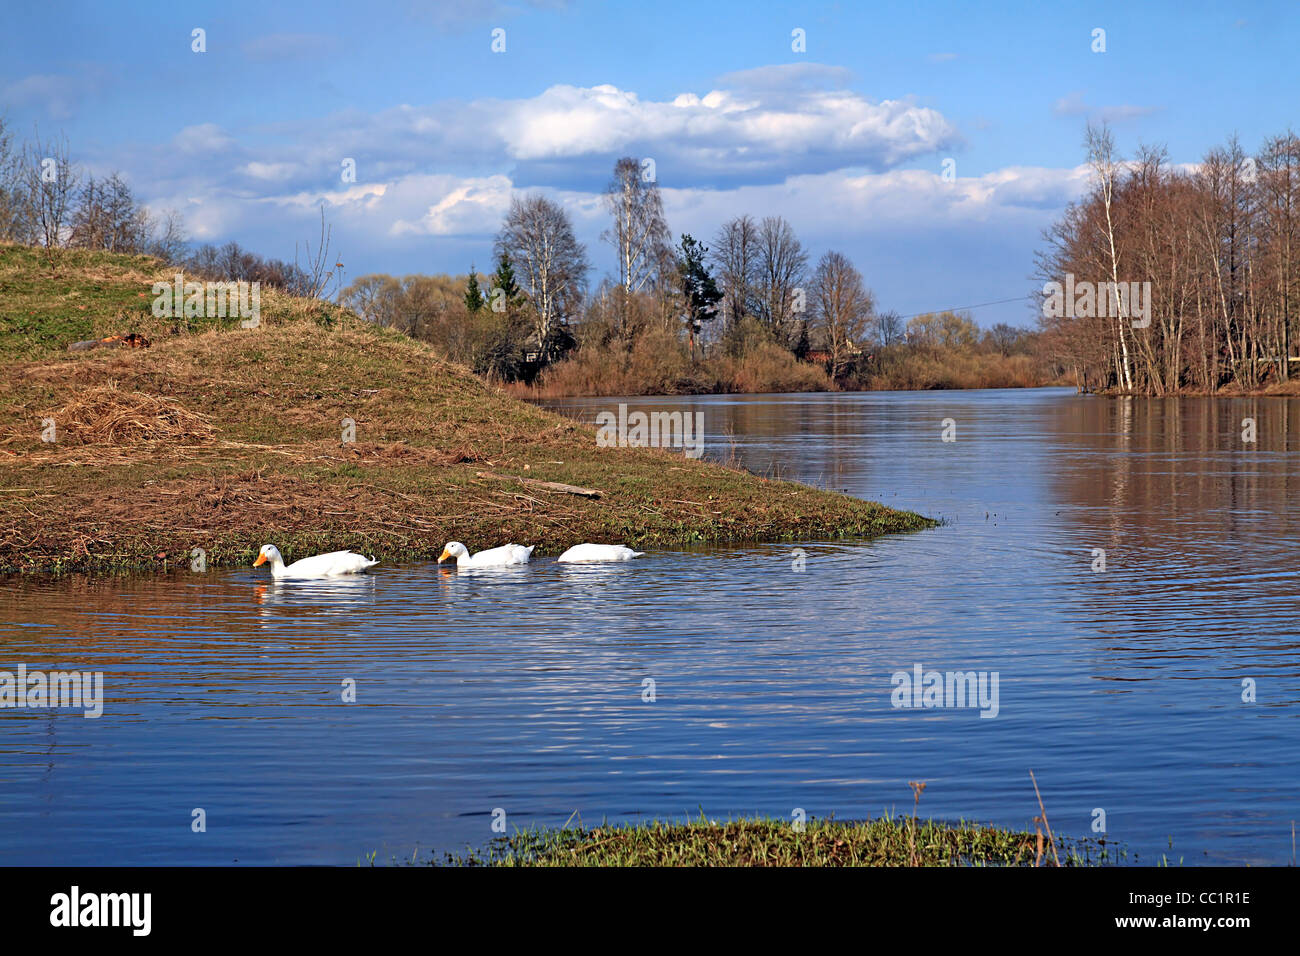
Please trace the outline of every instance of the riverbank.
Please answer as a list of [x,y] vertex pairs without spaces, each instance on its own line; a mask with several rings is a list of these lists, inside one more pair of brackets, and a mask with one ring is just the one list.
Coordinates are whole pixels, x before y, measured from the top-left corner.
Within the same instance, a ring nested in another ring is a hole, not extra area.
[[[1186,388],[1160,395],[1153,395],[1116,389],[1094,390],[1087,393],[1109,398],[1140,398],[1149,399],[1172,398],[1224,398],[1291,397],[1300,396],[1300,377],[1294,377],[1286,381],[1272,381],[1255,389],[1248,389],[1232,383],[1227,384],[1215,391],[1196,388]],[[1065,383],[1070,385],[1077,388],[1073,383]]]
[[960,348],[895,346],[881,348],[834,381],[827,373],[825,363],[797,359],[793,354],[767,343],[740,359],[723,354],[693,361],[673,339],[660,339],[655,350],[637,348],[618,354],[609,349],[582,349],[545,370],[536,383],[517,382],[507,387],[511,394],[530,400],[631,395],[749,394],[840,391],[914,391],[1041,387],[1073,384],[1043,370],[1041,363],[1025,353],[1008,356],[975,347]]
[[1105,841],[1083,841],[1062,846],[1036,834],[961,822],[956,824],[898,816],[847,822],[810,819],[797,831],[791,821],[766,818],[742,819],[720,823],[703,819],[682,823],[655,823],[568,829],[529,829],[497,840],[485,851],[445,856],[440,862],[451,865],[525,867],[643,866],[648,867],[683,866],[1023,866],[1046,865],[1093,866],[1120,862]]
[[[52,272],[30,248],[0,245],[0,360],[7,386],[0,400],[0,572],[143,570],[189,566],[198,548],[208,566],[250,564],[260,544],[275,542],[288,559],[348,547],[394,561],[436,557],[447,540],[461,540],[474,550],[511,541],[537,545],[537,554],[553,554],[583,540],[619,542],[645,550],[697,543],[866,537],[933,526],[922,516],[657,449],[597,447],[594,429],[508,396],[411,338],[364,323],[336,308],[263,290],[259,328],[241,329],[238,319],[158,319],[150,313],[152,283],[173,278],[155,259],[64,250]],[[75,339],[136,332],[151,340],[148,348],[66,352]],[[595,495],[574,494],[543,483],[577,486]]]

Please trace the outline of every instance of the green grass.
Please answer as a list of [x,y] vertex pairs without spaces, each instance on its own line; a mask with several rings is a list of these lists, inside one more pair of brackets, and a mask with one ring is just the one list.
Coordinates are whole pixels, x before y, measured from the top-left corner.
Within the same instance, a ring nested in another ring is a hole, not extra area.
[[24,246],[0,245],[0,356],[11,359],[30,359],[43,357],[65,349],[68,343],[111,333],[101,330],[109,326],[126,330],[150,323],[151,296],[142,297],[138,293],[149,290],[128,281],[145,270],[155,271],[154,261],[144,256],[126,256],[100,252],[57,251],[53,267],[40,250]]
[[[1037,834],[968,823],[949,823],[895,816],[862,821],[808,820],[801,832],[788,820],[749,818],[720,823],[703,819],[680,823],[660,821],[593,828],[529,829],[493,841],[485,850],[443,855],[430,862],[468,866],[578,867],[593,866],[1016,866],[1051,865],[1055,861],[1045,841],[1040,850]],[[1069,841],[1064,847],[1058,838],[1057,849],[1062,866],[1092,866],[1119,862],[1105,841]]]
[[[461,540],[474,550],[511,541],[538,545],[538,554],[556,553],[580,541],[618,542],[647,550],[700,543],[867,537],[933,526],[919,515],[654,449],[598,448],[592,428],[508,396],[420,343],[326,307],[263,290],[261,328],[241,330],[235,322],[197,332],[124,308],[168,271],[147,259],[65,251],[53,277],[36,251],[0,245],[0,280],[21,293],[6,308],[0,351],[7,386],[0,396],[0,571],[109,571],[187,566],[192,547],[205,549],[209,566],[250,563],[261,543],[276,543],[289,560],[320,551],[352,547],[391,561],[435,557],[447,540]],[[66,353],[66,342],[93,334],[140,331],[154,342],[150,349]],[[572,484],[600,490],[597,500],[556,493],[479,472]],[[56,421],[58,442],[41,441],[43,420]],[[356,421],[356,441],[342,442],[343,418]],[[70,319],[67,302],[98,303]],[[27,325],[14,314],[36,311]]]

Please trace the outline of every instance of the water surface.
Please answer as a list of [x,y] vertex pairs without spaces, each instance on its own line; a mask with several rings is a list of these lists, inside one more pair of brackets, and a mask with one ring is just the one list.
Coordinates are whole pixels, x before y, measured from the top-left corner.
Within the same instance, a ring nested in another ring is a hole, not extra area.
[[[944,518],[941,528],[865,542],[807,542],[655,553],[625,566],[567,567],[546,558],[525,569],[467,575],[429,564],[388,567],[356,580],[276,585],[252,569],[166,576],[5,582],[0,598],[0,668],[104,670],[107,702],[99,720],[68,711],[0,710],[0,863],[352,863],[376,850],[380,861],[486,842],[498,808],[511,828],[537,823],[752,814],[858,817],[911,808],[910,780],[927,781],[920,812],[1025,827],[1038,810],[1028,772],[1035,771],[1055,830],[1085,836],[1103,809],[1108,832],[1145,862],[1284,863],[1291,859],[1290,821],[1299,818],[1296,522],[1290,504],[1300,445],[1300,402],[1288,399],[1102,400],[1055,390],[626,399],[633,409],[704,411],[708,456]],[[997,672],[1000,711],[990,720],[974,709],[895,709],[890,675],[918,664],[927,669]],[[558,402],[589,421],[619,399]],[[1256,418],[1258,442],[1242,442],[1242,418]],[[204,809],[207,832],[192,832],[194,809]],[[1244,678],[1255,682],[1256,701],[1243,702]],[[355,682],[356,703],[341,700],[345,682]],[[956,441],[942,441],[943,420],[954,423]],[[805,552],[803,572],[793,570],[792,548]]]

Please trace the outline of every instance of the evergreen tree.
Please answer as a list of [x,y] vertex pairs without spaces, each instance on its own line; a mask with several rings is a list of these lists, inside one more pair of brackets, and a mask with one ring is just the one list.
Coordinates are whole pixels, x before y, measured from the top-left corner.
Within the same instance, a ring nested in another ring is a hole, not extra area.
[[[515,278],[513,268],[507,255],[503,252],[500,257],[496,271],[492,278],[492,288],[490,292],[490,303],[495,311],[510,311],[518,304],[521,294]],[[503,303],[504,308],[498,308],[495,303],[499,301]]]
[[716,318],[722,294],[706,265],[708,249],[688,234],[683,234],[678,252],[678,278],[684,301],[684,320],[687,326],[692,359],[694,359],[695,337],[702,329],[704,324]]
[[485,300],[481,292],[474,267],[472,264],[464,298],[468,313],[475,314],[485,306]]

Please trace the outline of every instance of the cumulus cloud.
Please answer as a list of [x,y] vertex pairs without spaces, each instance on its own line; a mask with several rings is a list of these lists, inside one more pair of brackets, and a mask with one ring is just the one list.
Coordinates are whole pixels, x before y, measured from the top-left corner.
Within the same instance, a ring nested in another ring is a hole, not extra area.
[[740,211],[762,210],[763,214],[783,214],[801,233],[828,234],[843,233],[847,228],[856,234],[892,234],[901,229],[940,233],[956,227],[1023,218],[1038,219],[1077,198],[1087,186],[1088,169],[1083,165],[1072,169],[1016,166],[946,183],[938,172],[907,170],[860,174],[843,171],[793,177],[779,185],[748,186],[733,190],[665,189],[665,209],[674,221],[684,221],[701,228],[713,223],[704,234],[708,236],[716,225]]
[[[1086,166],[1067,169],[1016,166],[946,183],[937,171],[903,170],[873,173],[834,172],[794,176],[778,184],[754,184],[729,189],[663,188],[665,211],[675,231],[710,237],[720,223],[741,212],[785,216],[804,237],[843,234],[886,236],[903,232],[946,234],[952,229],[1034,221],[1040,224],[1084,191],[1089,176]],[[503,174],[481,177],[418,173],[384,184],[359,184],[323,191],[301,191],[267,196],[209,193],[190,208],[203,207],[208,221],[256,223],[266,218],[259,208],[271,203],[281,210],[276,220],[300,228],[312,222],[323,202],[338,235],[379,251],[412,241],[458,237],[489,243],[519,185]],[[607,217],[599,192],[547,189],[543,191],[568,209],[581,236],[595,248]]]
[[680,182],[700,179],[716,183],[776,181],[794,172],[817,172],[851,165],[881,170],[959,143],[956,128],[938,111],[901,100],[873,101],[853,91],[817,89],[808,84],[813,74],[792,73],[797,86],[777,88],[751,70],[739,88],[680,94],[668,101],[642,100],[637,94],[608,85],[591,87],[553,86],[532,99],[490,105],[491,128],[504,152],[519,162],[523,179],[554,177],[553,161],[563,156],[579,171],[590,167],[587,159],[599,159],[601,167],[622,153],[652,157],[663,174]]
[[[496,230],[508,209],[513,186],[508,177],[499,175],[485,178],[458,179],[448,176],[413,176],[403,180],[385,195],[385,206],[375,206],[372,212],[380,216],[390,212],[394,217],[388,231],[392,236],[415,235],[440,236],[463,235],[485,236]],[[409,212],[418,214],[410,217],[403,214]]]
[[354,159],[358,181],[392,183],[413,175],[435,173],[473,177],[507,175],[515,187],[592,192],[605,188],[614,160],[627,154],[654,160],[660,183],[680,187],[732,188],[848,168],[879,172],[961,144],[955,125],[936,110],[902,99],[873,100],[846,87],[849,71],[816,63],[759,68],[730,75],[730,85],[653,100],[610,84],[586,87],[558,84],[529,97],[395,106],[373,114],[350,109],[322,118],[294,118],[260,126],[255,131],[233,131],[208,123],[185,127],[173,137],[174,151],[134,156],[150,182],[201,175],[214,187],[233,189],[319,190],[338,180],[341,161]]

